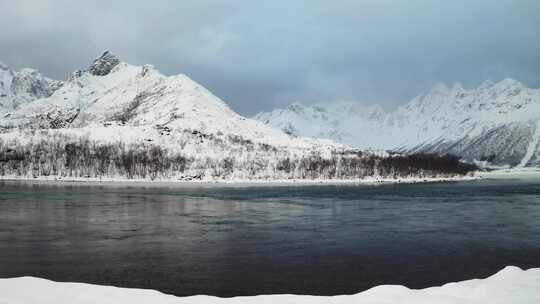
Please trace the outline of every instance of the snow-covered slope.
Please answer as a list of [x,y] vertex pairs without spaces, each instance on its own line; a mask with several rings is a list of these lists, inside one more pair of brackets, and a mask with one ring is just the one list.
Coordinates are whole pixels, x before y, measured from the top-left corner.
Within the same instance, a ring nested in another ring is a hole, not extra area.
[[283,109],[278,109],[271,112],[265,112],[257,114],[254,118],[294,136],[304,136],[316,138],[325,138],[332,139],[338,142],[346,142],[365,149],[385,149],[387,145],[374,143],[372,142],[377,138],[364,133],[371,129],[375,129],[372,124],[384,118],[386,114],[382,108],[376,105],[372,106],[363,106],[359,104],[350,102],[341,102],[325,105],[320,105],[306,106],[300,103],[294,103]]
[[[12,99],[15,106],[6,107],[0,118],[0,176],[31,177],[49,176],[58,177],[87,177],[158,178],[187,180],[228,179],[355,179],[371,176],[403,177],[414,175],[461,174],[471,169],[450,159],[434,160],[400,158],[394,155],[391,161],[385,161],[390,155],[386,153],[363,153],[346,145],[327,140],[294,137],[256,120],[245,118],[234,112],[220,99],[185,75],[165,76],[150,65],[136,66],[125,63],[109,52],[105,52],[87,68],[73,73],[71,77],[49,93],[36,94],[34,99]],[[419,162],[423,164],[402,166],[401,163]]]
[[195,296],[181,298],[151,290],[132,289],[93,285],[80,283],[62,283],[31,277],[0,279],[0,304],[64,304],[109,303],[122,304],[153,303],[157,304],[190,303],[226,303],[280,303],[284,304],[321,303],[355,303],[406,304],[411,303],[418,304],[422,303],[439,304],[510,304],[535,304],[540,302],[540,269],[531,269],[524,271],[516,267],[507,267],[489,278],[464,281],[420,290],[412,290],[403,286],[393,285],[382,285],[358,294],[328,297],[292,295],[262,295],[254,297],[219,298],[207,296]]
[[519,82],[511,79],[506,79],[497,83],[485,82],[477,88],[468,90],[457,84],[450,88],[442,84],[438,85],[428,92],[419,96],[392,112],[386,113],[378,106],[365,107],[352,103],[340,103],[328,105],[306,106],[294,104],[285,109],[280,109],[256,115],[255,119],[299,136],[311,136],[331,139],[360,148],[384,149],[413,152],[429,152],[458,154],[468,160],[487,161],[495,165],[526,166],[540,166],[540,147],[539,143],[540,131],[540,90],[527,88]]
[[[346,147],[327,140],[294,139],[257,121],[244,118],[233,111],[220,99],[185,75],[165,76],[150,65],[135,66],[122,62],[111,53],[107,52],[96,59],[88,69],[74,72],[70,79],[50,94],[39,92],[16,107],[8,107],[0,123],[0,127],[7,129],[15,127],[37,127],[54,129],[64,127],[74,128],[128,125],[132,127],[166,126],[170,129],[176,128],[196,130],[201,133],[217,133],[242,135],[244,139],[287,146],[310,147],[316,145],[338,147]],[[49,80],[42,77],[34,71],[36,82],[41,83]],[[16,102],[21,102],[16,98],[12,98]]]
[[62,86],[62,82],[53,80],[45,77],[35,70],[27,68],[17,71],[12,70],[6,65],[0,62],[0,115],[4,112],[8,112],[17,109],[19,105],[36,100],[37,99],[51,96],[58,88]]

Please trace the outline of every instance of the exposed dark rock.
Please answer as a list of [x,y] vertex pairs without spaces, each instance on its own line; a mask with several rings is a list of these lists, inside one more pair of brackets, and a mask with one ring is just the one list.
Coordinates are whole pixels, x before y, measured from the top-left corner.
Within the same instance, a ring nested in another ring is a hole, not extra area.
[[81,77],[83,75],[84,71],[82,70],[77,70],[73,72],[70,77],[70,81],[72,81],[76,79]]
[[143,65],[141,71],[141,76],[143,77],[147,75],[152,69],[153,69],[155,68],[151,65]]
[[115,113],[110,119],[110,120],[119,121],[123,124],[124,124],[134,117],[136,113],[137,108],[142,104],[149,95],[148,93],[144,92],[142,92],[135,96],[135,98],[123,109],[118,113]]
[[106,50],[100,57],[96,59],[93,63],[87,70],[92,74],[98,76],[104,76],[109,74],[115,66],[119,64],[120,60],[113,54]]
[[62,111],[58,110],[49,112],[39,117],[42,122],[42,127],[47,128],[56,129],[69,127],[74,120],[76,119],[80,112],[80,109],[72,108]]

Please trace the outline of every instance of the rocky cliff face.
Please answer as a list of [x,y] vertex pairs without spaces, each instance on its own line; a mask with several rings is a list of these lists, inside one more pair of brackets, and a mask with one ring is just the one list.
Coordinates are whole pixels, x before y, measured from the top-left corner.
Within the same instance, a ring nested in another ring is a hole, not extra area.
[[108,51],[106,51],[98,58],[91,64],[88,70],[92,75],[99,76],[104,76],[110,73],[114,67],[120,64],[120,59],[113,54]]

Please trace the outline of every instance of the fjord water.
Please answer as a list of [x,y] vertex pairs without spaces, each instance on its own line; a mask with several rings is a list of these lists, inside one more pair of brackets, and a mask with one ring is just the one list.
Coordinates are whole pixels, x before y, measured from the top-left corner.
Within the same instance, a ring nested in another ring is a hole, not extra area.
[[178,295],[206,294],[224,296],[287,293],[327,295],[356,293],[380,284],[400,284],[413,288],[421,288],[466,279],[487,277],[507,265],[515,265],[523,268],[540,267],[540,182],[531,180],[483,180],[470,182],[369,186],[215,187],[146,187],[142,184],[102,186],[13,182],[0,182],[0,277],[34,276],[57,280],[154,289]]

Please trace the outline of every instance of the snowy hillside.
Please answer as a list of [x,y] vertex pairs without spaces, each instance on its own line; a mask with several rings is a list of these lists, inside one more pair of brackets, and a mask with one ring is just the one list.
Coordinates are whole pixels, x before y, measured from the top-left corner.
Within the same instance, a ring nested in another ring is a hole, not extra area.
[[527,88],[519,82],[511,79],[506,79],[497,83],[486,82],[477,88],[468,90],[457,84],[450,88],[444,85],[438,85],[428,92],[417,97],[394,111],[386,113],[378,106],[365,107],[354,103],[341,103],[326,105],[306,106],[296,103],[286,108],[256,115],[256,119],[294,135],[327,138],[363,149],[385,149],[406,152],[421,152],[450,153],[458,155],[470,161],[481,161],[494,165],[525,166],[540,166],[540,90]]
[[[55,82],[29,71],[15,73],[5,69],[6,84],[11,83],[10,103],[3,107],[0,122],[0,175],[18,177],[117,177],[143,179],[203,180],[232,179],[356,179],[368,176],[386,176],[397,177],[463,174],[472,169],[454,159],[444,158],[431,160],[360,152],[345,145],[326,140],[293,137],[255,120],[244,118],[233,111],[220,99],[185,75],[165,76],[150,65],[136,66],[125,63],[109,52],[105,52],[86,69],[77,71],[65,82]],[[19,73],[27,74],[24,89],[13,89]]]

